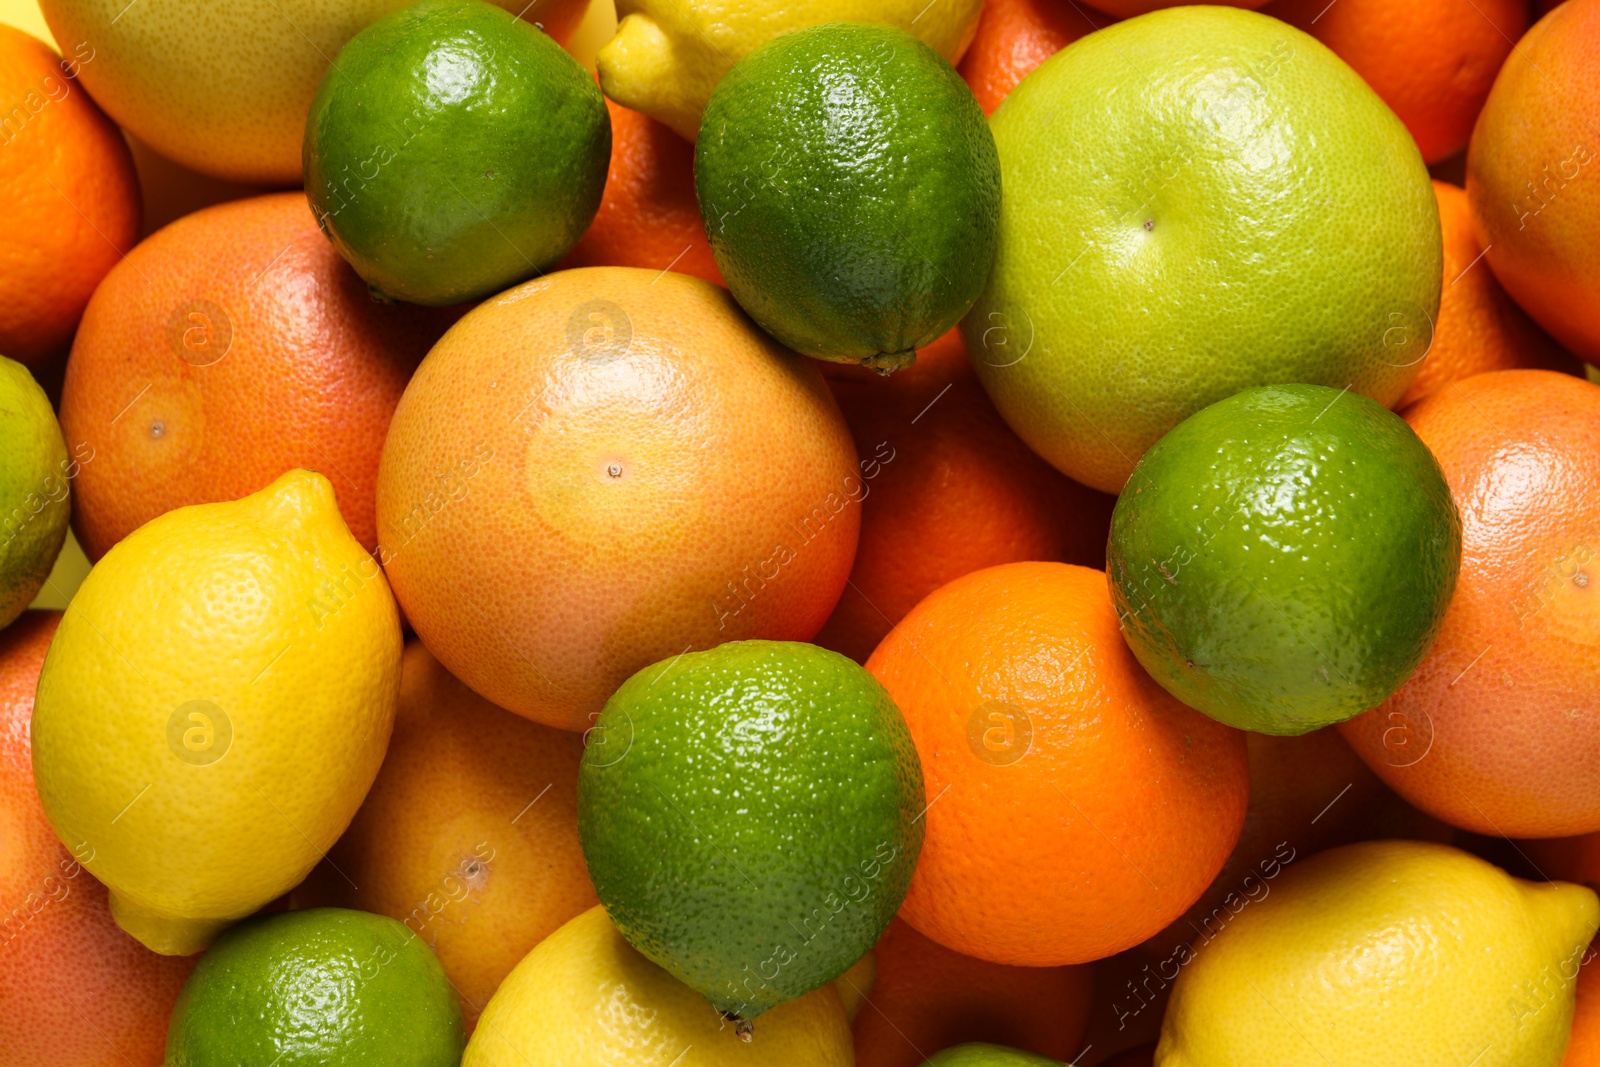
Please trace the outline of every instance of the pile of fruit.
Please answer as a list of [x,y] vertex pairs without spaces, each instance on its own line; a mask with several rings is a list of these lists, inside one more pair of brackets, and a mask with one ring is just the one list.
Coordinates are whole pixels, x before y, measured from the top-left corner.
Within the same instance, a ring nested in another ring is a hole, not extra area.
[[269,0],[4,0],[0,56],[0,1067],[1600,1067],[1600,449],[1600,0],[1232,0],[1228,7],[1112,0],[674,0]]

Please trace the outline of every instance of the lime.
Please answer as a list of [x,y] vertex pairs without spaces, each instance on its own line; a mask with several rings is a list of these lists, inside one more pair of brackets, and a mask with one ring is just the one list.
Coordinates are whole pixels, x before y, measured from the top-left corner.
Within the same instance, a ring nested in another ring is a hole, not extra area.
[[933,1055],[925,1061],[923,1067],[1064,1067],[1060,1061],[1011,1048],[983,1043],[969,1043],[946,1049]]
[[459,1000],[432,951],[402,923],[383,916],[336,907],[274,913],[246,920],[223,934],[201,959],[181,990],[168,1029],[166,1067],[324,1067],[457,1067],[466,1043]]
[[1323,386],[1293,385],[1250,389],[1192,415],[1147,451],[1116,503],[1108,548],[1108,580],[1124,633],[1138,660],[1176,698],[1226,724],[1267,734],[1297,735],[1350,718],[1379,704],[1411,674],[1436,634],[1455,587],[1461,552],[1461,523],[1446,480],[1432,454],[1404,421],[1367,397]]
[[1429,347],[1442,284],[1442,249],[1437,204],[1423,160],[1403,124],[1348,66],[1315,39],[1275,18],[1222,6],[1174,7],[1113,25],[1067,46],[1024,79],[991,118],[1004,182],[999,251],[987,290],[962,326],[977,371],[1006,420],[1033,449],[1076,481],[1116,494],[1144,450],[1189,414],[1248,387],[1296,381],[1346,387],[1388,406],[1400,399]]
[[909,364],[921,348],[955,325],[979,297],[994,257],[1000,213],[1000,172],[994,142],[978,103],[951,65],[927,44],[897,27],[838,22],[796,30],[767,43],[739,62],[717,88],[706,108],[695,153],[696,185],[702,217],[718,267],[741,306],[778,341],[808,356],[890,370]]
[[70,516],[69,481],[75,470],[48,397],[25,366],[0,355],[0,628],[8,625],[24,611],[45,582],[65,540]]
[[303,145],[307,196],[324,232],[379,297],[432,305],[455,304],[490,296],[555,264],[579,239],[598,210],[609,163],[611,135],[608,113],[596,83],[564,49],[534,26],[482,0],[423,0],[370,24],[345,45],[325,76],[312,104]]
[[795,642],[742,641],[658,663],[635,674],[609,699],[590,734],[579,778],[579,838],[598,897],[622,934],[638,951],[705,997],[725,1015],[745,1020],[830,982],[857,962],[878,940],[904,899],[923,840],[921,767],[907,725],[886,691],[863,668],[838,653]]

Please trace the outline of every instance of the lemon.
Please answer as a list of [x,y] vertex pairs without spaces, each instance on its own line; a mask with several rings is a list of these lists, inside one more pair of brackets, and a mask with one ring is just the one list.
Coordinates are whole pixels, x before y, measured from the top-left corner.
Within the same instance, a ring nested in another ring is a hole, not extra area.
[[535,948],[504,981],[486,1007],[466,1051],[461,1067],[525,1067],[529,1064],[578,1065],[585,1067],[851,1067],[854,1063],[851,1030],[837,990],[830,984],[765,1012],[754,1039],[747,1042],[702,997],[634,950],[611,923],[600,905],[571,920]]
[[0,628],[7,626],[25,610],[46,581],[66,539],[70,513],[69,485],[77,470],[77,461],[70,458],[50,401],[27,367],[0,355]]
[[156,952],[187,955],[203,949],[226,927],[297,885],[344,830],[370,787],[386,749],[399,693],[401,638],[397,609],[384,577],[344,524],[327,478],[301,469],[238,501],[183,507],[143,525],[107,553],[84,581],[60,624],[42,669],[32,723],[34,774],[50,825],[109,891],[112,914],[121,927]]
[[771,0],[617,0],[619,22],[615,36],[596,55],[602,89],[616,102],[659,119],[691,142],[697,138],[702,113],[714,89],[734,64],[768,41],[792,30],[837,21],[887,23],[915,34],[955,65],[972,41],[983,0],[795,0],[789,4]]
[[1559,1067],[1570,1030],[1577,970],[1600,921],[1600,903],[1591,889],[1564,883],[1524,883],[1464,852],[1433,843],[1381,841],[1335,848],[1288,868],[1209,941],[1195,944],[1175,983],[1155,1060],[1157,1067],[1461,1067]]

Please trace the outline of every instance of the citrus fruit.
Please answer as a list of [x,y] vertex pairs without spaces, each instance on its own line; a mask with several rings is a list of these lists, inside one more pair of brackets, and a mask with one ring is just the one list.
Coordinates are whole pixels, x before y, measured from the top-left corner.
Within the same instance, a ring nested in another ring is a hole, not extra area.
[[334,1063],[354,1067],[456,1067],[466,1042],[456,996],[434,954],[403,925],[389,918],[347,909],[320,908],[258,916],[229,930],[205,954],[185,985],[173,1013],[167,1045],[167,1067],[299,1067]]
[[847,1019],[853,1024],[875,988],[877,972],[877,958],[875,952],[870,950],[836,978],[832,984],[837,992],[844,1007]]
[[[1584,952],[1600,920],[1600,907],[1592,890],[1564,883],[1538,884],[1520,881],[1476,857],[1436,843],[1385,841],[1349,845],[1322,853],[1284,870],[1270,895],[1244,909],[1220,936],[1188,961],[1174,987],[1155,1059],[1163,1067],[1282,1067],[1403,1063],[1417,1067],[1473,1067],[1559,1067],[1572,1016],[1572,982],[1558,975],[1563,963]],[[1551,994],[1540,1011],[1517,1013],[1536,988]]]
[[[1596,964],[1597,953],[1592,943],[1588,952],[1580,962],[1576,981],[1573,1026],[1561,1067],[1594,1067],[1600,1063],[1600,964]],[[1572,960],[1568,960],[1568,970],[1570,974]]]
[[688,275],[626,268],[589,268],[555,273],[484,304],[463,318],[424,360],[395,413],[379,471],[380,556],[410,622],[435,656],[457,677],[496,704],[549,725],[583,730],[620,683],[641,667],[684,651],[747,637],[808,640],[825,621],[846,581],[857,539],[862,484],[847,428],[813,363],[780,348],[751,324],[724,290]]
[[589,1067],[853,1067],[849,1027],[836,990],[830,984],[774,1009],[762,1017],[759,1033],[748,1043],[740,1040],[735,1025],[719,1017],[699,995],[633,949],[598,906],[572,920],[540,944],[514,970],[491,1001],[467,1048],[461,1067],[520,1067],[540,1062],[581,1064]]
[[0,839],[5,859],[0,872],[0,1011],[9,1022],[0,1031],[0,1062],[8,1064],[49,1064],[53,1067],[150,1067],[161,1062],[168,1014],[193,960],[154,955],[115,926],[108,909],[105,890],[81,865],[91,852],[84,841],[73,852],[55,836],[41,809],[31,767],[28,729],[39,671],[60,615],[30,610],[0,633]]
[[723,284],[703,228],[694,191],[693,147],[662,123],[607,99],[613,142],[604,191],[595,219],[561,264],[565,268],[592,266],[626,266],[690,274],[717,284]]
[[1101,1067],[1154,1067],[1155,1044],[1146,1044],[1122,1053],[1105,1062]]
[[[370,22],[405,5],[405,0],[277,0],[265,9],[210,4],[192,0],[130,4],[125,0],[41,0],[40,5],[56,40],[74,43],[74,60],[85,87],[118,123],[165,156],[201,173],[253,184],[298,185],[301,180],[301,149],[307,113],[320,78],[346,41]],[[500,5],[542,22],[554,32],[569,32],[588,4],[583,0],[506,0]]]
[[374,515],[377,466],[388,421],[414,367],[445,325],[434,312],[379,306],[316,229],[302,193],[283,193],[217,205],[174,222],[136,247],[95,292],[68,363],[61,405],[62,428],[84,460],[73,484],[75,533],[92,560],[143,524],[176,507],[238,499],[297,467],[320,470],[332,481],[345,522],[369,551],[378,541]]
[[1483,247],[1474,232],[1467,195],[1460,187],[1434,181],[1443,232],[1444,270],[1441,304],[1431,346],[1400,403],[1404,407],[1459,379],[1494,370],[1540,368],[1577,374],[1578,362],[1563,350],[1514,303],[1482,261]]
[[1004,423],[976,380],[959,334],[953,331],[919,353],[915,364],[887,378],[869,373],[829,381],[863,457],[861,535],[848,586],[814,642],[862,662],[914,605],[946,582],[984,567],[1026,560],[1058,560],[1100,566],[1113,499],[1069,481],[1031,452]]
[[856,1067],[918,1067],[929,1052],[965,1042],[991,1041],[1062,1059],[1070,1059],[1081,1051],[1093,993],[1093,970],[1088,967],[1009,967],[960,954],[929,940],[903,921],[895,921],[875,948],[878,977],[854,1023]]
[[431,305],[453,305],[484,298],[551,267],[577,242],[599,207],[612,143],[609,121],[598,87],[569,54],[534,26],[482,0],[422,0],[374,22],[343,47],[311,104],[304,145],[306,191],[320,227],[360,275],[382,298]]
[[1156,681],[1184,703],[1237,728],[1279,735],[1301,734],[1347,719],[1378,705],[1404,681],[1428,650],[1449,604],[1462,554],[1461,523],[1444,477],[1425,445],[1403,420],[1364,396],[1323,386],[1291,385],[1249,389],[1192,415],[1146,452],[1117,502],[1107,553],[1112,598],[1130,648]]
[[1047,0],[991,0],[984,5],[971,46],[963,56],[958,69],[971,88],[986,116],[992,113],[1021,79],[1062,47],[1116,20],[1081,6],[1064,7]]
[[1340,727],[1356,752],[1408,802],[1455,826],[1497,836],[1530,837],[1564,836],[1600,830],[1600,669],[1591,651],[1600,641],[1600,610],[1589,602],[1597,593],[1597,526],[1600,522],[1600,475],[1591,459],[1600,449],[1600,385],[1546,371],[1518,370],[1487,373],[1454,383],[1408,410],[1407,419],[1439,461],[1462,516],[1462,564],[1456,593],[1428,655],[1403,687],[1379,708]]
[[0,196],[8,206],[5,229],[0,235],[0,354],[37,369],[64,353],[95,286],[137,239],[140,220],[140,191],[126,141],[77,82],[78,58],[64,60],[36,37],[0,23],[0,99],[5,124],[0,125]]
[[958,322],[981,293],[993,258],[1000,198],[999,169],[992,136],[968,87],[939,54],[904,29],[860,23],[829,23],[790,32],[764,45],[738,63],[709,99],[695,153],[696,185],[701,214],[719,268],[740,305],[777,340],[809,356],[892,371],[912,362],[916,348],[930,344]]
[[738,641],[645,667],[617,689],[596,722],[578,777],[579,836],[595,889],[613,922],[633,946],[747,1029],[749,1019],[836,979],[872,947],[900,907],[922,843],[923,782],[917,755],[901,715],[876,679],[839,654],[797,642]]
[[1378,0],[1343,0],[1331,5],[1325,0],[1273,0],[1261,13],[1277,17],[1316,37],[1355,70],[1407,126],[1427,163],[1436,163],[1465,149],[1475,120],[1501,66],[1530,23],[1527,0],[1427,0],[1395,8]]
[[70,457],[49,399],[25,366],[0,355],[0,629],[8,625],[24,611],[44,584],[66,538],[70,511],[69,495],[72,476],[83,469]]
[[1506,291],[1549,333],[1582,359],[1600,362],[1600,310],[1590,296],[1600,282],[1600,195],[1589,171],[1600,161],[1592,144],[1600,104],[1592,76],[1594,58],[1600,47],[1600,0],[1569,0],[1544,17],[1524,36],[1503,65],[1474,128],[1467,159],[1466,186],[1477,231],[1487,250],[1485,259]]
[[111,909],[119,925],[155,951],[179,956],[201,950],[223,929],[294,887],[342,833],[376,775],[390,733],[399,681],[401,637],[396,607],[380,571],[341,521],[326,477],[293,470],[262,491],[234,502],[191,506],[154,519],[114,547],[84,580],[56,634],[43,668],[32,723],[34,770],[45,812],[62,840],[88,843],[84,866],[111,889]]
[[1100,959],[1142,942],[1181,914],[1211,882],[1237,841],[1246,810],[1248,773],[1243,736],[1179,704],[1143,672],[1118,631],[1103,572],[1066,564],[1034,562],[994,567],[958,578],[923,600],[885,639],[867,663],[905,715],[922,762],[929,805],[925,846],[901,916],[921,933],[952,949],[995,962],[1023,966],[1051,966]]
[[451,676],[419,642],[412,641],[403,653],[401,687],[394,731],[384,762],[367,798],[329,856],[335,874],[329,883],[347,905],[398,919],[433,950],[460,997],[469,1032],[498,985],[527,952],[556,929],[597,902],[579,848],[576,814],[576,782],[582,748],[580,736],[535,724],[492,705]]
[[[1095,0],[1093,7],[1107,14],[1120,18],[1130,18],[1162,9],[1181,5],[1182,0]],[[1261,7],[1268,0],[1224,0],[1220,6],[1254,9]]]
[[969,1043],[948,1048],[929,1057],[925,1062],[925,1067],[1062,1067],[1061,1061],[1036,1055],[1016,1049],[981,1043]]
[[[1273,892],[1273,880],[1287,865],[1331,847],[1359,841],[1386,838],[1449,841],[1454,831],[1407,805],[1372,772],[1335,730],[1322,730],[1294,737],[1279,737],[1256,733],[1247,734],[1250,775],[1249,804],[1241,837],[1216,879],[1182,917],[1140,947],[1153,960],[1141,977],[1161,987],[1173,980],[1184,959],[1216,937],[1247,904]],[[1112,1010],[1118,1021],[1141,1010],[1125,992]]]
[[1400,398],[1422,359],[1437,310],[1442,272],[1437,208],[1419,152],[1397,119],[1345,64],[1315,40],[1273,18],[1221,7],[1197,6],[1163,11],[1109,27],[1068,46],[1026,78],[994,114],[991,124],[1000,155],[1003,189],[999,250],[988,288],[962,326],[980,378],[1021,438],[1064,473],[1094,488],[1118,493],[1143,452],[1183,418],[1246,387],[1302,381],[1350,389],[1388,406]]
[[779,6],[763,0],[726,3],[715,0],[619,0],[617,33],[599,52],[596,63],[604,93],[626,107],[643,112],[667,124],[686,140],[694,141],[701,126],[702,112],[719,82],[735,64],[772,39],[793,30],[836,21],[883,23],[914,33],[953,64],[959,61],[972,39],[983,0],[954,0],[929,6],[925,0],[811,0]]

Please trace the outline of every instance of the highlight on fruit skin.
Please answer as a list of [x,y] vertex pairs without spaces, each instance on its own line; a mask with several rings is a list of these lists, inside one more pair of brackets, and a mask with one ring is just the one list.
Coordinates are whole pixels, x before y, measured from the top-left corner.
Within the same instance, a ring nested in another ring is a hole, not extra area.
[[297,469],[241,500],[181,508],[151,521],[114,546],[83,581],[52,642],[43,667],[31,724],[35,776],[46,815],[62,840],[87,843],[86,868],[110,889],[111,910],[119,925],[154,951],[184,956],[204,949],[224,929],[295,887],[342,834],[375,777],[390,735],[400,680],[401,633],[397,608],[378,565],[351,535],[339,514],[330,482],[320,474]]

